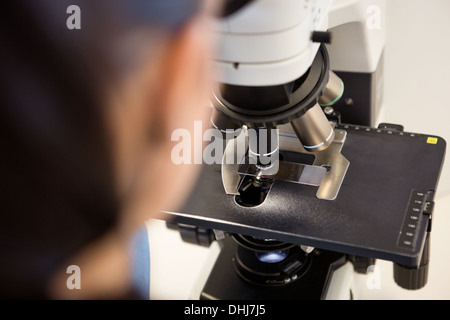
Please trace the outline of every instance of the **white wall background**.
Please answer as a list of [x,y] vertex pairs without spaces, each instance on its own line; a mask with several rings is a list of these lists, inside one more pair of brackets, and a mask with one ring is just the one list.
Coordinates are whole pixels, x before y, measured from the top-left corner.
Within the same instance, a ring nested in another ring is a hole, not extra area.
[[[387,6],[386,14],[387,14],[385,61],[384,104],[386,121],[405,125],[405,131],[423,133],[441,136],[450,144],[450,99],[446,97],[450,92],[450,0],[386,0]],[[447,162],[444,166],[438,191],[439,196],[450,192],[450,157],[447,150]]]
[[[384,109],[386,122],[396,123],[404,125],[405,131],[423,133],[440,136],[450,144],[450,104],[445,97],[450,90],[450,0],[386,0],[387,6],[386,14],[387,16],[385,58]],[[385,261],[377,261],[381,269],[382,281],[380,290],[364,290],[361,297],[369,299],[450,299],[450,276],[448,270],[450,259],[450,251],[447,247],[450,243],[450,146],[447,146],[447,153],[437,192],[431,241],[431,257],[428,285],[420,291],[409,291],[399,288],[392,279],[392,263]]]
[[[450,85],[450,0],[387,0],[387,35],[385,55],[384,109],[386,122],[404,124],[405,131],[438,135],[450,142]],[[385,261],[377,261],[381,271],[380,289],[374,290],[362,287],[361,298],[366,299],[450,299],[450,273],[447,268],[450,263],[450,191],[450,156],[447,156],[447,162],[444,166],[437,195],[433,223],[430,272],[428,284],[424,289],[417,291],[409,291],[399,288],[392,279],[392,263]],[[209,250],[181,242],[179,234],[165,229],[164,223],[159,221],[150,221],[148,225],[151,256],[151,299],[187,299],[208,256]]]

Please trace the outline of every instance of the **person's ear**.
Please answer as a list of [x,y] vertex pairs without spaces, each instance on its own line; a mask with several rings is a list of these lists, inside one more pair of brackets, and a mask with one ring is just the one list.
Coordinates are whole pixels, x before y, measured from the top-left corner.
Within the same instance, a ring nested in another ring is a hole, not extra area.
[[[194,121],[203,121],[203,130],[209,126],[211,109],[209,105],[209,98],[211,74],[210,69],[210,44],[207,39],[208,29],[198,20],[190,23],[181,30],[160,49],[158,58],[154,55],[146,68],[141,69],[145,79],[139,88],[150,86],[145,96],[138,96],[144,103],[138,103],[140,109],[139,118],[134,122],[144,119],[144,136],[144,150],[140,150],[138,161],[127,161],[131,163],[126,186],[127,194],[126,217],[124,221],[125,229],[131,229],[130,225],[134,226],[149,218],[150,211],[154,218],[158,214],[151,210],[175,210],[188,195],[201,167],[190,163],[177,164],[171,159],[174,143],[171,139],[172,133],[177,129],[186,129],[192,133],[195,126]],[[129,156],[130,152],[124,152],[125,156]]]
[[211,109],[208,108],[211,76],[210,59],[210,55],[212,46],[208,36],[208,31],[202,19],[198,18],[185,26],[175,37],[167,47],[166,54],[163,60],[163,66],[159,69],[158,90],[157,94],[158,98],[157,108],[161,108],[157,112],[163,122],[164,128],[168,134],[179,128],[190,128],[195,120],[199,120],[206,121]]

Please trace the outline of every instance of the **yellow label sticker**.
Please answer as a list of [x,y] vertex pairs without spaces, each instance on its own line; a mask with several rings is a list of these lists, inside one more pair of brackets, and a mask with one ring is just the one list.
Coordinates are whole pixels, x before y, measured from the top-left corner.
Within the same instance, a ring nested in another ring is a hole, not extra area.
[[428,137],[427,142],[429,144],[437,144],[438,140],[438,138],[434,137]]

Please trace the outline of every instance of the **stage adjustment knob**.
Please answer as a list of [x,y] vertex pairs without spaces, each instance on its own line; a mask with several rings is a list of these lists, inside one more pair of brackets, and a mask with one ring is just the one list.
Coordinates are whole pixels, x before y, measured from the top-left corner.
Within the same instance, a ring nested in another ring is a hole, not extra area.
[[428,278],[429,259],[430,251],[430,234],[428,233],[426,238],[421,260],[419,266],[416,268],[408,268],[404,266],[394,263],[394,279],[397,284],[401,287],[410,290],[417,290],[422,288],[426,285]]
[[373,271],[373,267],[374,267],[376,263],[376,259],[374,258],[363,257],[357,256],[350,256],[349,259],[353,264],[354,268],[354,271],[360,274],[367,274],[371,271]]

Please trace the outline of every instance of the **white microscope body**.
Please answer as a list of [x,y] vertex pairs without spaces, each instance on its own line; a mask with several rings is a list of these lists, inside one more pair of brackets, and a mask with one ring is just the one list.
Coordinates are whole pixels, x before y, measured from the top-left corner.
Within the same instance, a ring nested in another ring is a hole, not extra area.
[[[345,86],[348,79],[349,85],[340,106],[345,108],[344,117],[348,112],[357,114],[356,118],[350,116],[348,121],[360,121],[362,125],[374,126],[379,119],[382,97],[382,61],[384,45],[384,0],[258,0],[251,1],[235,12],[216,21],[213,31],[218,40],[218,47],[214,63],[218,83],[235,87],[266,88],[285,85],[297,81],[309,73],[322,44],[326,42],[330,63],[330,79],[335,78],[334,71],[343,78]],[[351,298],[357,298],[358,288],[366,278],[355,273],[353,263],[348,262],[333,272],[326,299],[348,299],[350,294]],[[307,111],[305,115],[300,115],[301,122],[293,117],[280,121],[275,125],[291,122],[297,135],[306,147],[298,127],[308,127],[310,122],[317,122],[316,127],[324,126],[316,116],[310,116],[311,112]],[[310,109],[323,113],[318,104]],[[367,272],[377,270],[371,264]],[[322,103],[318,96],[319,104],[323,107],[328,104]],[[338,97],[330,98],[337,100],[342,97],[342,91]],[[251,121],[242,121],[238,124],[246,124]],[[359,91],[363,92],[364,97],[359,96]],[[241,107],[246,108],[245,101]]]

